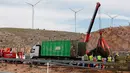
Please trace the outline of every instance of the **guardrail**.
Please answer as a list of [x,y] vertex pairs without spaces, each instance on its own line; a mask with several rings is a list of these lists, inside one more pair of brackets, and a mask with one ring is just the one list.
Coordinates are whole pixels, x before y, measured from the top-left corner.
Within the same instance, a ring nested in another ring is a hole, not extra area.
[[[9,61],[14,62],[20,62],[28,64],[34,64],[35,63],[40,64],[44,64],[45,65],[47,63],[55,65],[59,65],[73,67],[87,68],[98,69],[102,69],[101,66],[102,65],[106,66],[105,67],[104,69],[111,70],[116,70],[114,69],[119,70],[125,70],[130,71],[130,62],[128,63],[121,63],[109,62],[111,63],[107,62],[98,62],[86,61],[82,61],[68,60],[52,60],[54,59],[50,60],[38,59],[20,59],[6,58],[0,58],[0,62],[1,61],[11,62]],[[89,64],[93,64],[96,65],[96,64],[101,67],[88,67]]]

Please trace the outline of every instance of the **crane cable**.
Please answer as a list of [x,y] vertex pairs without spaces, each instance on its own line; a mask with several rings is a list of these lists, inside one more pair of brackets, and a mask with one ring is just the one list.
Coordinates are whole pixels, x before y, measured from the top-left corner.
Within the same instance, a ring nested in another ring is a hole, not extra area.
[[101,7],[100,7],[98,12],[99,20],[99,31],[102,27],[101,26],[102,21],[101,23]]
[[[101,32],[102,33],[102,29],[101,31],[102,28],[102,24],[101,17],[101,7],[100,7],[98,12],[99,20],[99,34]],[[112,55],[112,51],[109,47],[108,49],[110,53],[110,55]],[[102,34],[100,36],[100,38],[102,38]],[[101,44],[101,43],[100,42],[100,44]]]
[[[99,23],[99,34],[101,30],[101,11],[100,13],[101,9],[101,6],[98,11],[98,15]],[[99,42],[100,39],[101,41],[101,34],[100,36],[97,44],[97,48],[99,45],[100,40]],[[96,48],[96,52],[97,54],[97,50]],[[101,46],[101,43],[100,44]]]
[[[101,24],[101,9],[100,7],[98,12],[99,24],[99,29],[100,37],[99,38],[101,42],[102,34],[101,27],[102,29]],[[102,44],[100,41],[100,46]]]

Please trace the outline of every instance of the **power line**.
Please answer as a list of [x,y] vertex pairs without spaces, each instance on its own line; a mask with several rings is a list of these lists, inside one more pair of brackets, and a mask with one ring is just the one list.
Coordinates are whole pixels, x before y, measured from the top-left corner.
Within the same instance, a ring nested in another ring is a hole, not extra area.
[[29,5],[32,6],[32,29],[34,29],[34,8],[37,4],[41,2],[41,0],[40,0],[34,4],[29,3],[25,2]]
[[73,10],[74,9],[68,8],[75,13],[75,33],[76,31],[76,14],[80,11],[84,9],[81,9],[77,11]]

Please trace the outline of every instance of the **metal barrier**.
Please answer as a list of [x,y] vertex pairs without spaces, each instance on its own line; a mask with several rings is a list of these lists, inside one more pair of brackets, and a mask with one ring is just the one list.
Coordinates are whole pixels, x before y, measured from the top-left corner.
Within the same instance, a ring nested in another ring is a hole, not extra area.
[[[82,61],[68,60],[50,60],[36,59],[20,59],[6,58],[0,58],[0,61],[6,61],[11,62],[9,61],[16,62],[20,62],[26,64],[34,64],[35,63],[44,64],[44,65],[48,63],[50,64],[57,65],[65,66],[74,67],[86,68],[97,69],[103,69],[100,67],[89,67],[85,66],[85,64],[90,65],[88,64],[98,65],[99,66],[103,65],[106,67],[104,69],[110,70],[114,70],[117,69],[121,70],[121,68],[117,66],[120,64],[113,62],[109,62],[111,63],[105,62],[100,62],[86,61]],[[126,70],[130,70],[130,61],[128,64],[128,69],[124,69]],[[79,65],[80,64],[82,65]]]

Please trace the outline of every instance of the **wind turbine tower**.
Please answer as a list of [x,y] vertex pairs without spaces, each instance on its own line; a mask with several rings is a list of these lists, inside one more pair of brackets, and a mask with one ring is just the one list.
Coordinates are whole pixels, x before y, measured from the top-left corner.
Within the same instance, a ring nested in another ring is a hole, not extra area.
[[34,4],[29,3],[25,2],[29,5],[32,6],[32,29],[34,29],[34,8],[37,4],[41,2],[41,0],[39,1]]
[[129,24],[130,27],[130,22],[128,22]]
[[113,26],[113,22],[114,18],[118,17],[118,15],[112,16],[108,14],[107,14],[111,19],[111,25],[109,26]]
[[76,31],[76,14],[80,11],[84,9],[81,9],[77,11],[74,10],[70,8],[70,10],[72,10],[75,14],[75,33]]

